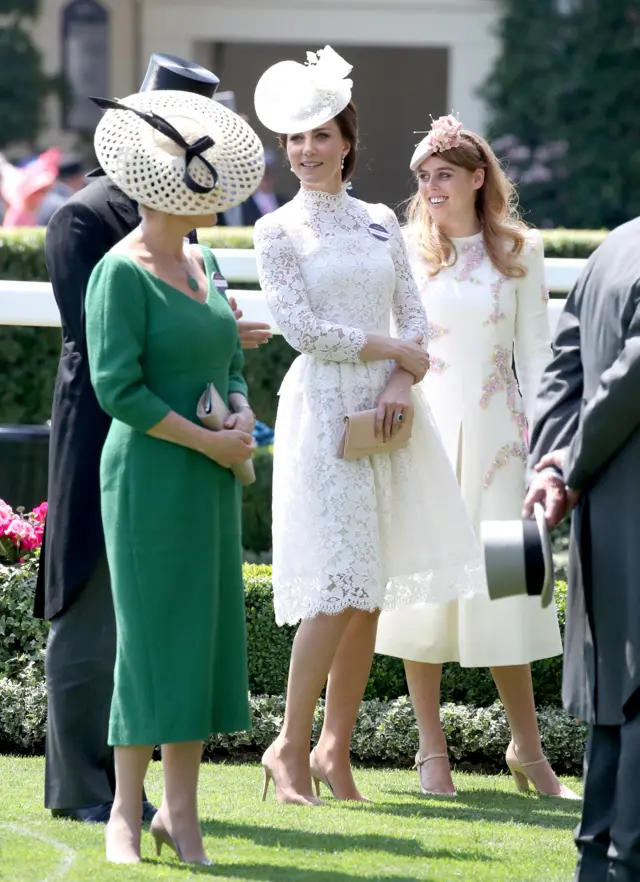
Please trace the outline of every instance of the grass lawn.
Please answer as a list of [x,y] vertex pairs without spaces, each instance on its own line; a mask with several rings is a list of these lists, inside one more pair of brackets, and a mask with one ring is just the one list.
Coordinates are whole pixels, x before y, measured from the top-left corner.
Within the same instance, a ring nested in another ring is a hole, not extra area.
[[[471,882],[570,882],[575,860],[571,831],[578,819],[580,803],[518,795],[508,776],[489,777],[455,774],[458,798],[423,798],[416,789],[416,772],[361,769],[356,776],[362,791],[375,801],[372,805],[337,803],[310,809],[276,805],[272,789],[267,804],[260,803],[261,771],[256,765],[206,764],[202,771],[200,804],[207,851],[215,865],[196,868],[183,865],[165,848],[157,860],[150,835],[143,833],[143,864],[131,867],[108,866],[103,857],[103,827],[52,819],[42,808],[43,759],[0,757],[0,879],[4,882],[101,882],[105,880],[191,880],[199,878],[294,882],[355,882],[362,879],[395,882],[464,880]],[[161,767],[153,762],[148,779],[148,797],[157,803],[160,797]],[[579,783],[567,779],[569,786],[579,789]]]

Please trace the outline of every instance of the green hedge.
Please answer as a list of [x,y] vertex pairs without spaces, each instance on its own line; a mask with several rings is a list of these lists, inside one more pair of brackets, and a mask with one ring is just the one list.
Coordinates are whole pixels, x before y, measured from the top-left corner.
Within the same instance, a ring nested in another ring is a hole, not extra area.
[[[285,692],[294,626],[277,627],[274,616],[270,566],[246,565],[244,570],[249,666],[249,685],[252,693],[278,695]],[[42,658],[48,628],[48,624],[32,618],[31,611],[35,586],[36,560],[19,567],[0,566],[0,676],[14,677],[26,664],[33,664],[34,676],[44,677]],[[451,663],[445,666],[442,687],[442,701],[467,705],[490,706],[498,698],[489,669],[467,669]],[[407,693],[402,660],[376,655],[365,695],[366,700],[391,700]],[[562,669],[561,656],[534,663],[532,669],[537,706],[560,706]],[[566,584],[560,583],[556,590],[560,624],[563,631],[566,597]]]
[[[43,747],[46,710],[43,655],[49,625],[31,616],[37,564],[37,557],[22,566],[0,566],[0,749],[39,752]],[[294,627],[276,627],[273,610],[270,566],[244,566],[253,731],[213,737],[206,746],[210,755],[222,751],[232,755],[263,750],[274,737],[282,723],[284,694]],[[463,669],[456,665],[444,666],[442,720],[452,756],[459,765],[495,771],[503,767],[503,754],[509,739],[508,727],[488,670]],[[354,736],[353,756],[360,761],[406,764],[416,749],[417,731],[406,688],[402,664],[399,660],[376,656]],[[580,770],[586,731],[558,707],[560,701],[561,659],[557,658],[533,665],[538,714],[544,749],[557,771],[568,773]],[[561,626],[564,622],[566,587],[562,582],[556,590]],[[319,732],[324,708],[319,702],[313,735]]]
[[[482,770],[488,773],[505,771],[504,754],[510,738],[509,729],[502,707],[497,703],[486,709],[445,703],[440,711],[452,761],[460,769]],[[361,706],[353,736],[351,753],[355,760],[364,763],[407,766],[411,764],[418,745],[417,727],[409,699],[402,697],[389,702],[365,701]],[[46,711],[46,685],[27,668],[18,680],[0,679],[0,750],[42,753],[44,746]],[[283,696],[250,695],[252,731],[212,736],[205,745],[206,756],[255,757],[265,750],[280,730],[284,713]],[[545,708],[537,712],[543,750],[558,774],[581,774],[587,727],[570,718],[562,709]],[[317,740],[322,723],[324,707],[322,700],[316,710],[312,739]]]

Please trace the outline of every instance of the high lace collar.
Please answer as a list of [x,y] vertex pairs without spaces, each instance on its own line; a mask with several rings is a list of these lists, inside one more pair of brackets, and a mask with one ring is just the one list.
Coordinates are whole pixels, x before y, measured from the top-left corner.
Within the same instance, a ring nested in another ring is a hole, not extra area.
[[306,207],[328,210],[335,210],[346,207],[349,203],[351,198],[347,192],[347,185],[344,185],[339,193],[335,194],[328,193],[324,191],[304,188],[302,186],[295,198],[299,201]]
[[481,231],[477,233],[470,236],[460,237],[450,237],[452,242],[458,247],[465,246],[471,246],[477,243],[482,242],[483,238],[483,233]]

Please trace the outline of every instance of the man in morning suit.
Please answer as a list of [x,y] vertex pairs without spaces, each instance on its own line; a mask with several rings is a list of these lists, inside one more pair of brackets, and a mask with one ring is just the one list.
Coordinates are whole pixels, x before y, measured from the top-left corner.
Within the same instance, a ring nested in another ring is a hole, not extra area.
[[570,714],[590,724],[585,763],[583,813],[574,836],[579,854],[575,882],[640,882],[640,217],[615,229],[594,253],[568,299],[554,340],[554,357],[542,378],[531,442],[530,467],[536,470],[525,502],[526,515],[536,499],[545,503],[549,526],[554,526],[573,508],[564,658],[563,701]]

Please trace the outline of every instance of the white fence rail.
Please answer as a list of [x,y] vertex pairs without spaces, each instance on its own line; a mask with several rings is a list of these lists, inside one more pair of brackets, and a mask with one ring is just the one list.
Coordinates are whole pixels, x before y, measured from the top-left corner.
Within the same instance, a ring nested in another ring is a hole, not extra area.
[[[60,327],[60,317],[49,283],[32,282],[0,281],[0,325],[55,327]],[[215,252],[222,272],[230,283],[254,283],[258,281],[254,254],[253,250],[237,249],[220,249]],[[545,258],[545,266],[547,285],[554,294],[565,294],[569,292],[586,262],[582,259]],[[233,290],[232,293],[248,320],[274,323],[261,291]],[[564,305],[564,299],[554,297],[550,302],[550,320],[553,332],[560,313]],[[273,329],[277,334],[278,330],[274,325]]]

